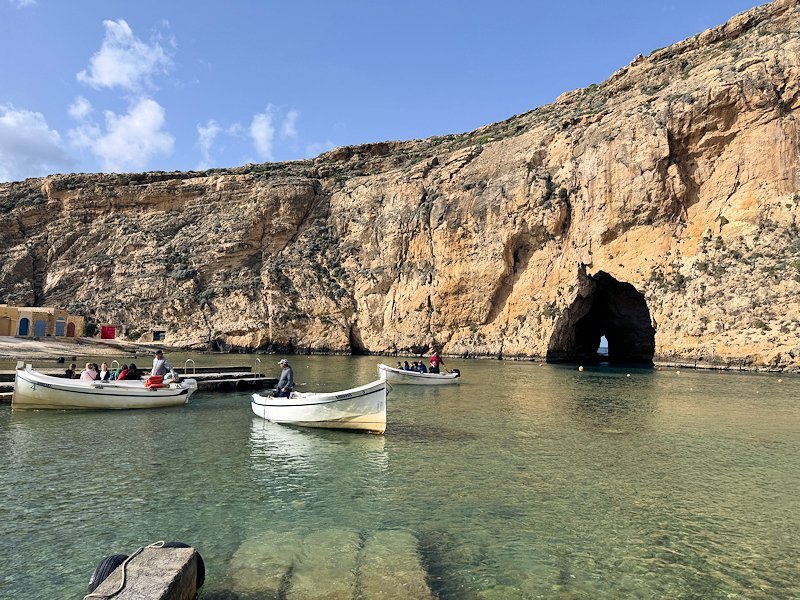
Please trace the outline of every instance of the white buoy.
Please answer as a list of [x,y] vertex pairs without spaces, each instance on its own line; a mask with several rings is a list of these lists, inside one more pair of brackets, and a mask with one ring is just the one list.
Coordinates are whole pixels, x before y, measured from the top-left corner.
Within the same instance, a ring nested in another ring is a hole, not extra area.
[[631,377],[631,375],[629,372],[627,375],[626,373],[626,377]]
[[676,370],[676,374],[680,374],[680,370]]
[[584,371],[584,367],[583,366],[579,366],[578,370],[580,371],[578,372],[582,372]]

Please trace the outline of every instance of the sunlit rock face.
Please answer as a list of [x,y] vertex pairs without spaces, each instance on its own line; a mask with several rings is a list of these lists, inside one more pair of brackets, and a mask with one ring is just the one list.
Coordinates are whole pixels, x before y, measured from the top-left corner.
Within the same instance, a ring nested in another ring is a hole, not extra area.
[[[800,14],[797,2],[786,0],[741,14],[725,25],[633,61],[603,83],[562,95],[555,103],[469,133],[407,142],[391,142],[336,149],[314,160],[192,173],[156,173],[117,175],[59,175],[0,186],[0,303],[61,306],[105,322],[124,323],[141,335],[162,324],[169,343],[183,346],[330,352],[422,352],[434,347],[454,355],[577,359],[601,332],[623,353],[647,360],[676,359],[750,367],[800,368],[800,336],[800,175],[798,113],[800,94]],[[614,311],[631,309],[638,316],[610,318]],[[605,300],[588,288],[604,281]],[[576,316],[582,298],[588,302],[585,315]]]

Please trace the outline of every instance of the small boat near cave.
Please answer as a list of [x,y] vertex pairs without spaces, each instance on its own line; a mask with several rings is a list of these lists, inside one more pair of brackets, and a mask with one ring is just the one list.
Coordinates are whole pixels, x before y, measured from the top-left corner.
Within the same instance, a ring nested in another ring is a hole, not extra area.
[[392,367],[381,363],[378,366],[378,373],[380,377],[392,384],[423,385],[441,385],[459,383],[460,379],[460,370],[454,369],[449,373],[420,373],[416,371],[408,371]]
[[342,391],[319,393],[308,393],[292,392],[288,398],[284,397],[263,396],[258,394],[252,394],[251,407],[256,415],[271,422],[308,427],[354,430],[382,434],[386,431],[386,409],[387,383],[383,378],[362,386]]
[[181,405],[188,403],[190,395],[197,390],[197,382],[193,379],[184,379],[180,382],[167,384],[162,387],[146,387],[143,380],[104,381],[93,381],[89,382],[45,375],[33,370],[29,364],[22,368],[19,364],[15,374],[14,392],[12,398],[12,409],[119,409],[156,408]]

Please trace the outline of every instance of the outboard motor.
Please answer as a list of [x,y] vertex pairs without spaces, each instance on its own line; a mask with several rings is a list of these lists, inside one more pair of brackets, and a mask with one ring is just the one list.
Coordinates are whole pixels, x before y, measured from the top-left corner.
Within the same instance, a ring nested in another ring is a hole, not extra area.
[[460,370],[458,369],[451,369],[451,372],[456,374],[457,377],[460,377]]

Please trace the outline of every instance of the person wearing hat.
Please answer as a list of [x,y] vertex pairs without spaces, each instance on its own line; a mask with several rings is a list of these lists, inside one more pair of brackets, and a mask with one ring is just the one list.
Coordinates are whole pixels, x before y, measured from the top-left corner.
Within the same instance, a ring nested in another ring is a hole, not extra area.
[[159,349],[156,352],[153,361],[153,366],[151,372],[151,376],[165,376],[168,372],[172,374],[173,378],[177,381],[178,377],[173,367],[165,357],[163,351]]
[[286,359],[281,359],[278,364],[279,364],[282,370],[278,383],[273,395],[276,397],[289,397],[290,394],[294,385],[293,372],[292,368]]

